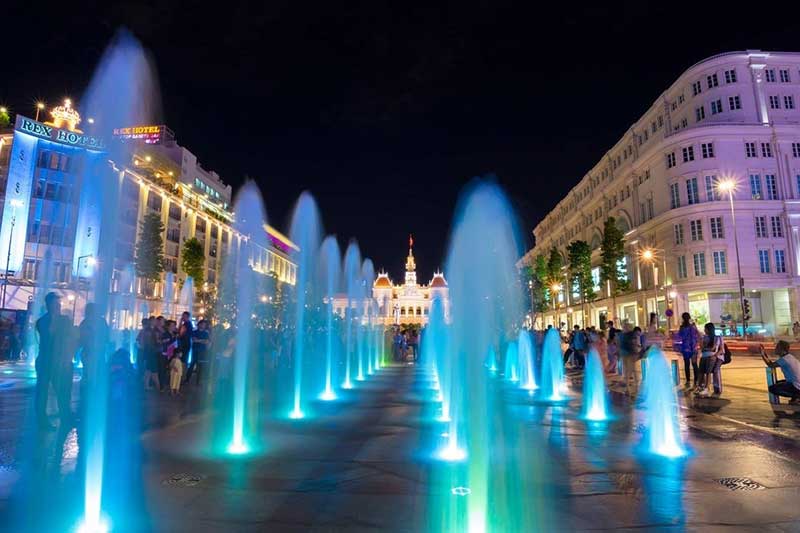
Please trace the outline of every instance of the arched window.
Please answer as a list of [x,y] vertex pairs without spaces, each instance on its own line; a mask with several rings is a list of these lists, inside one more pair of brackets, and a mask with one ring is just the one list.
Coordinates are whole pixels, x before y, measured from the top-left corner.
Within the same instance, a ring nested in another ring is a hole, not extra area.
[[421,307],[417,307],[416,314],[418,316],[422,316],[422,311]]
[[400,310],[400,314],[402,315],[406,315],[406,308],[404,307],[403,306]]

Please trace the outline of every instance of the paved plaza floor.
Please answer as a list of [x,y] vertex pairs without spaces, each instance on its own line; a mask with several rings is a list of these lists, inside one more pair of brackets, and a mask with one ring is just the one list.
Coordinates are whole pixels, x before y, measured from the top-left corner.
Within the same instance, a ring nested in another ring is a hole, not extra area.
[[[143,518],[130,524],[114,524],[113,531],[138,530],[202,532],[450,531],[454,511],[470,504],[464,464],[444,463],[432,457],[447,426],[437,421],[429,377],[418,366],[398,365],[387,368],[334,403],[317,406],[316,416],[305,420],[268,422],[261,429],[264,447],[254,454],[233,458],[208,455],[203,444],[210,420],[191,393],[174,400],[155,393],[146,398],[140,487],[130,487],[131,494],[142,494],[137,510]],[[615,419],[607,424],[588,424],[579,418],[581,375],[569,375],[572,402],[561,406],[540,405],[498,379],[493,380],[490,475],[494,480],[488,504],[498,518],[491,531],[800,531],[800,454],[795,417],[775,417],[755,376],[756,362],[740,360],[727,371],[723,399],[697,402],[685,397],[680,427],[691,453],[684,459],[658,461],[636,451],[642,435],[641,415],[635,402],[619,393],[611,394]],[[19,522],[20,465],[19,434],[25,431],[31,387],[22,372],[0,384],[0,530],[20,531],[48,521]],[[45,499],[27,502],[28,513],[54,513],[76,498],[70,471],[74,469],[74,445],[68,437]]]

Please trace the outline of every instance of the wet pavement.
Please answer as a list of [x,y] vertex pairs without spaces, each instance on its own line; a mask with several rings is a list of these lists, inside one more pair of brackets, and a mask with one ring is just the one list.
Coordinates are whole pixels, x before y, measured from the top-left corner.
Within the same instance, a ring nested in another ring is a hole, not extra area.
[[[458,484],[460,466],[431,459],[445,425],[434,421],[433,393],[423,370],[412,366],[392,366],[332,404],[318,407],[317,417],[299,421],[274,421],[263,425],[264,449],[250,456],[232,459],[209,455],[204,444],[209,421],[192,392],[176,399],[155,393],[145,396],[146,427],[142,437],[144,509],[153,530],[162,531],[433,531],[451,530],[444,515],[460,501],[470,501],[469,488]],[[636,451],[641,435],[641,414],[625,395],[612,393],[615,421],[591,425],[579,419],[581,375],[569,376],[573,400],[564,406],[541,405],[496,378],[491,386],[497,412],[492,435],[492,476],[504,482],[495,484],[491,503],[504,518],[493,531],[627,531],[800,531],[800,466],[793,419],[781,419],[777,427],[766,421],[766,396],[748,376],[756,370],[743,361],[729,371],[722,400],[687,401],[680,427],[691,451],[687,459],[654,461]],[[0,436],[0,531],[18,480],[15,471],[15,444],[25,420],[33,383],[21,374],[16,383],[0,392],[0,413],[3,421]],[[59,461],[62,476],[74,468],[74,457]],[[68,490],[67,482],[54,490]]]

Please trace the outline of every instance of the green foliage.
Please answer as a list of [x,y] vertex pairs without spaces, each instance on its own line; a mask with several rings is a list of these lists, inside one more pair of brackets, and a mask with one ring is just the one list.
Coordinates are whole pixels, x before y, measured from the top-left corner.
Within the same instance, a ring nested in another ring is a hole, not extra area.
[[137,275],[149,281],[158,281],[164,269],[164,245],[162,236],[164,228],[160,215],[155,213],[148,213],[143,219],[140,224],[140,230],[135,251],[135,270]]
[[570,243],[567,249],[571,284],[577,286],[583,303],[594,300],[596,296],[593,290],[593,285],[591,273],[591,249],[588,243],[582,240],[577,240]]
[[625,268],[621,263],[625,257],[624,242],[624,235],[621,230],[617,227],[614,217],[610,217],[604,222],[603,236],[601,244],[601,254],[600,277],[602,282],[610,282],[612,296],[616,296],[629,290],[630,286]]
[[561,286],[563,278],[562,273],[562,269],[564,265],[562,256],[556,248],[552,247],[545,265],[545,280],[551,299],[557,299],[557,291],[553,290],[553,286],[557,285]]
[[195,287],[200,287],[204,283],[205,261],[205,255],[203,245],[195,238],[191,238],[184,242],[181,252],[181,265],[182,269],[187,275],[192,277],[193,281]]
[[0,129],[4,129],[10,127],[11,121],[10,115],[8,111],[6,110],[4,111],[0,111]]

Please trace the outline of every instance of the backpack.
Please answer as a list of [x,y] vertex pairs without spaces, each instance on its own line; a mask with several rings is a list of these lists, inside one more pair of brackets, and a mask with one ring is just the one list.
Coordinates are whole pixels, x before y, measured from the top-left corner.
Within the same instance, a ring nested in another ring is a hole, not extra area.
[[724,359],[722,363],[723,365],[728,364],[730,363],[732,359],[732,355],[731,351],[727,345],[728,344],[723,342],[723,345]]

